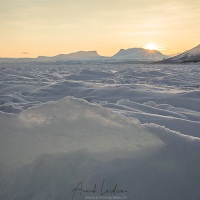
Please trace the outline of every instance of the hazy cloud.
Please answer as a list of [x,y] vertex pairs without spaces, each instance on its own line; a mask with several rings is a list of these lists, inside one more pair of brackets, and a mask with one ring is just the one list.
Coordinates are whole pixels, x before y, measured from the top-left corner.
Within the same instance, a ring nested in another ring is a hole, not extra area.
[[26,55],[30,54],[27,52],[21,52],[21,54]]

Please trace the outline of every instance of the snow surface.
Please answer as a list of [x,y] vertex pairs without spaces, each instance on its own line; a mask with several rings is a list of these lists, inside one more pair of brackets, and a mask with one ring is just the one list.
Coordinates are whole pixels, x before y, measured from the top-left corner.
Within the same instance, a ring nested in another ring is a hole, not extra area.
[[[200,65],[80,65],[18,64],[0,64],[0,135],[0,200],[57,200],[72,199],[72,190],[81,180],[87,189],[92,187],[96,183],[98,188],[105,179],[110,188],[117,185],[129,191],[125,194],[128,200],[167,200],[200,199],[200,175],[199,171],[200,165],[199,153],[200,147]],[[74,200],[85,199],[85,196],[98,196],[97,194],[75,193]],[[116,194],[122,198],[124,194]],[[114,197],[110,193],[108,197]]]

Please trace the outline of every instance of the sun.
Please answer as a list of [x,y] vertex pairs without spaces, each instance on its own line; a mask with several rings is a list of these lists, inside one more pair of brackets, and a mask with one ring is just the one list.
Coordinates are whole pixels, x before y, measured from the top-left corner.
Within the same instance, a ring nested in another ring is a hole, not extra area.
[[147,45],[146,43],[145,49],[154,50],[158,50],[158,48],[156,44],[154,43],[148,43]]

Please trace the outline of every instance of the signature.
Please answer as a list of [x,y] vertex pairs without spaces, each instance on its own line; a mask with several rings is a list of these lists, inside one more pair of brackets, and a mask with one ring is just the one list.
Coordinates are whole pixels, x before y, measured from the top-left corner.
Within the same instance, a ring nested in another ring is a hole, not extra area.
[[109,195],[123,194],[129,192],[125,189],[122,189],[118,187],[118,184],[117,184],[113,187],[112,188],[108,188],[105,186],[106,180],[103,180],[100,186],[101,187],[97,187],[97,186],[96,182],[93,186],[94,187],[88,188],[84,188],[84,186],[83,182],[79,182],[77,186],[75,187],[77,188],[72,189],[72,199],[74,198],[75,194],[79,194],[80,196],[84,193],[91,194],[99,194],[101,196],[111,194]]

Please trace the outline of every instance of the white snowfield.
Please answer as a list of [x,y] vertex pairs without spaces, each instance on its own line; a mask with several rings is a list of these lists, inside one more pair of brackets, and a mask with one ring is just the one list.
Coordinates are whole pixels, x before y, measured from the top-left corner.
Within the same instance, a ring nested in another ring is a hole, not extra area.
[[[68,200],[73,199],[77,200],[115,198],[133,200],[199,200],[200,196],[200,156],[200,65],[194,65],[77,65],[24,64],[16,63],[14,64],[0,64],[0,185],[0,200]],[[81,181],[83,191],[73,191]],[[95,192],[91,191],[96,183]],[[107,193],[103,193],[108,189]]]

